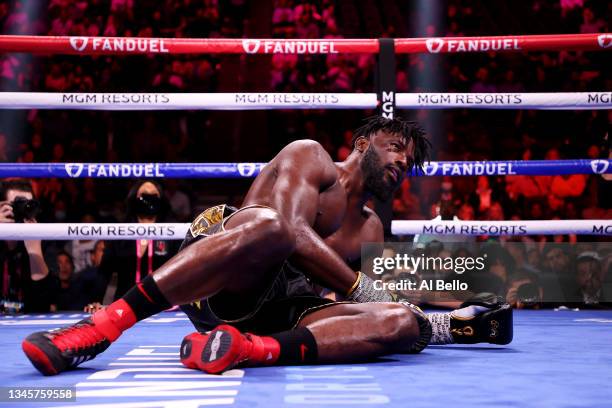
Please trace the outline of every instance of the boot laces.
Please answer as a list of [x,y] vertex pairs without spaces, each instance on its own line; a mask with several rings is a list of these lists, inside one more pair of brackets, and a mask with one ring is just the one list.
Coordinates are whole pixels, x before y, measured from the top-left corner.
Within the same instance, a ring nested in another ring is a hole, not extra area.
[[69,350],[76,351],[93,347],[105,339],[105,337],[97,330],[93,324],[89,323],[78,324],[61,329],[53,333],[52,341],[60,350],[65,351]]

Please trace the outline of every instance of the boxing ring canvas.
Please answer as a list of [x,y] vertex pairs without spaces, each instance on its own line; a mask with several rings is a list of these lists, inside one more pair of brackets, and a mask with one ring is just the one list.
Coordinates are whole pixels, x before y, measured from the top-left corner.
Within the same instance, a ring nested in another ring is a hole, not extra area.
[[183,312],[165,312],[139,323],[97,358],[59,376],[42,377],[20,351],[20,340],[33,331],[46,330],[76,322],[87,315],[79,313],[69,314],[0,316],[0,351],[4,361],[0,368],[0,385],[14,387],[76,387],[76,402],[28,403],[0,403],[5,406],[100,407],[173,407],[190,408],[221,405],[242,407],[331,406],[379,406],[424,407],[459,406],[482,407],[610,407],[612,399],[612,311],[530,311],[516,310],[514,315],[515,329],[513,342],[506,346],[482,345],[431,346],[418,355],[394,355],[363,364],[249,368],[229,371],[222,376],[207,375],[201,372],[184,368],[179,361],[179,347],[182,337],[194,329]]

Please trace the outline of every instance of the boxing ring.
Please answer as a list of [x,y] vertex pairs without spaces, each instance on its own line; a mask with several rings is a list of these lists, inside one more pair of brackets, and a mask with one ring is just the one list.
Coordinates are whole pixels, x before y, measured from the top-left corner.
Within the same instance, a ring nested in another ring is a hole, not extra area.
[[[513,342],[506,346],[431,346],[419,355],[391,355],[368,364],[253,368],[229,371],[224,376],[212,376],[183,368],[178,358],[178,347],[183,336],[194,329],[182,312],[165,312],[140,322],[100,356],[77,369],[54,377],[41,377],[20,352],[20,342],[28,333],[77,322],[85,316],[81,313],[0,316],[0,351],[6,360],[0,370],[3,386],[25,387],[70,387],[76,391],[77,402],[37,404],[22,403],[18,406],[115,407],[192,407],[217,405],[252,406],[291,406],[374,405],[427,407],[452,406],[507,406],[524,407],[579,406],[598,407],[609,406],[612,399],[612,341],[612,311],[560,310],[536,311],[516,310]],[[137,93],[64,93],[0,92],[0,109],[154,110],[353,109],[379,109],[382,115],[392,117],[396,109],[612,109],[612,92],[594,92],[467,94],[445,93],[395,93],[393,69],[379,67],[382,82],[376,92],[359,94],[319,93],[217,93],[213,94]],[[569,35],[339,40],[208,39],[0,36],[0,52],[89,55],[177,54],[194,53],[258,54],[291,53],[304,54],[375,53],[381,63],[395,54],[418,53],[516,52],[574,50],[609,52],[612,48],[612,33]],[[0,177],[56,178],[254,178],[266,163],[0,163]],[[392,221],[393,234],[533,235],[578,234],[605,237],[612,235],[611,219],[589,220],[484,221]],[[68,224],[0,225],[0,239],[183,239],[189,224]],[[611,159],[543,161],[431,162],[414,177],[496,175],[611,174]]]

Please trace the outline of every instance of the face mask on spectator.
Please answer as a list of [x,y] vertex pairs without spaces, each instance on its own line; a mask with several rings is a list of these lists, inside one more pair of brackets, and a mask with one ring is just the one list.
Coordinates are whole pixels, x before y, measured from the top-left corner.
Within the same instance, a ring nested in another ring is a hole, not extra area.
[[138,216],[155,216],[159,214],[161,207],[161,200],[159,196],[152,194],[142,194],[140,197],[136,197],[135,201],[134,206],[135,211]]

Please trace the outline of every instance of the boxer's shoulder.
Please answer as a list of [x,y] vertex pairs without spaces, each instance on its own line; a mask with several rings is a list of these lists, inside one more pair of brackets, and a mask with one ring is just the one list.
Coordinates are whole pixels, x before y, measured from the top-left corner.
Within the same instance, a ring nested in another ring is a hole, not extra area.
[[292,142],[285,147],[281,151],[269,165],[277,165],[281,169],[287,169],[298,172],[305,177],[316,175],[318,179],[324,180],[329,183],[333,184],[337,178],[337,170],[331,157],[321,144],[313,140],[304,139]]

